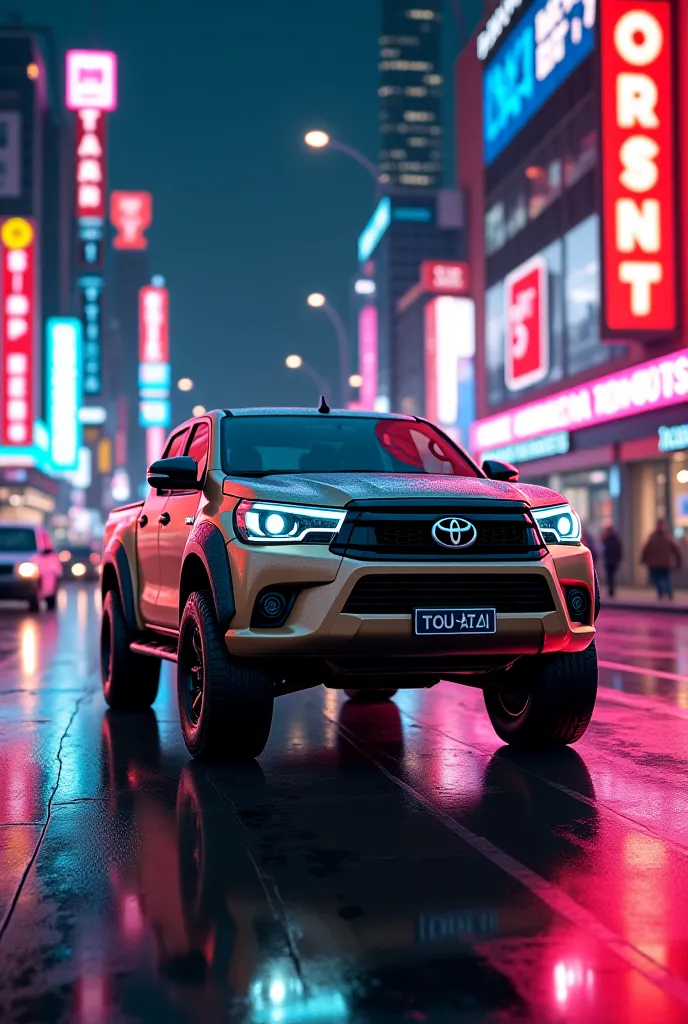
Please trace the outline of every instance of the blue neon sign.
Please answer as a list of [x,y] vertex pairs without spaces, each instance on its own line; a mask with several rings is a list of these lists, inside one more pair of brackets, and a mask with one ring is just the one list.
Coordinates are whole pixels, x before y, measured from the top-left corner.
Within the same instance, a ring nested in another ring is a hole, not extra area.
[[492,61],[486,67],[483,76],[483,135],[485,164],[491,163],[593,49],[595,42],[595,0],[573,0],[569,14],[564,16],[560,4],[554,14],[547,0],[536,0],[518,24]]
[[390,225],[391,221],[391,199],[386,196],[381,200],[366,227],[360,236],[358,242],[358,256],[360,264],[367,261],[374,251]]
[[[77,470],[79,451],[82,441],[82,426],[78,416],[82,401],[83,354],[82,323],[78,318],[54,317],[47,320],[47,414],[50,457],[54,466],[59,472]],[[35,431],[35,441],[39,441],[39,432]]]

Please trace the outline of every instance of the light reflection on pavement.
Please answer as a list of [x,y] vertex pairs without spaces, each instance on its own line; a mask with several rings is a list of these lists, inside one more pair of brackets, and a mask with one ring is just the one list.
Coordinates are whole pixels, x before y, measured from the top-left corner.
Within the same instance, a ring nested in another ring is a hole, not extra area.
[[129,717],[104,710],[96,673],[97,597],[88,587],[64,588],[56,616],[3,609],[0,628],[0,1014],[3,1021],[110,1021],[393,1022],[676,1022],[688,1020],[688,625],[680,615],[604,611],[598,638],[602,686],[593,724],[581,744],[555,754],[519,753],[502,746],[490,726],[478,691],[445,683],[429,691],[406,691],[385,706],[355,706],[333,691],[313,690],[279,699],[270,743],[259,763],[241,767],[208,767],[190,762],[181,741],[169,666],[153,711]]

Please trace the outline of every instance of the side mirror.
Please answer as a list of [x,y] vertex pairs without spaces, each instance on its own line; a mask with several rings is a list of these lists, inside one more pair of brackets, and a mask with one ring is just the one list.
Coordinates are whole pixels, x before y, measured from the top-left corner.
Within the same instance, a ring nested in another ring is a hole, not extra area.
[[516,482],[519,478],[519,470],[511,464],[495,460],[484,460],[482,467],[483,471],[489,479],[510,482]]
[[177,456],[158,460],[149,467],[147,477],[149,485],[156,490],[200,490],[201,486],[198,482],[198,467],[196,461],[189,456]]

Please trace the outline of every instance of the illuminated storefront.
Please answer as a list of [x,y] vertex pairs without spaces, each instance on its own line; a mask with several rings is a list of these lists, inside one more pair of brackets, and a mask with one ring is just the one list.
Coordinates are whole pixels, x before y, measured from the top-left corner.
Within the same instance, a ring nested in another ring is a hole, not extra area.
[[[473,451],[520,464],[522,478],[564,490],[579,508],[593,537],[611,520],[623,534],[627,555],[623,569],[625,582],[643,582],[638,552],[658,517],[666,517],[680,542],[688,533],[688,450],[679,428],[688,421],[688,347],[680,328],[685,284],[679,279],[683,193],[677,175],[678,126],[687,120],[676,75],[685,75],[674,51],[671,0],[574,0],[566,8],[540,0],[509,5],[509,17],[491,18],[460,58],[458,71],[459,105],[462,87],[482,96],[481,137],[475,138],[469,117],[459,115],[459,156],[477,142],[485,159],[461,172],[459,184],[481,200],[475,216],[483,215],[482,230],[471,232],[470,255],[478,300],[476,323],[477,419],[472,435]],[[679,438],[674,449],[661,448],[660,436]]]

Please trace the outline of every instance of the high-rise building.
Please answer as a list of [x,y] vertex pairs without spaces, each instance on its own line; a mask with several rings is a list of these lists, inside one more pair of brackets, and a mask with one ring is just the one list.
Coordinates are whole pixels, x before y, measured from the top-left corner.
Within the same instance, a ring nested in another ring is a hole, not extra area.
[[382,25],[379,39],[380,101],[380,133],[379,166],[382,182],[392,187],[426,189],[441,188],[443,181],[442,149],[443,145],[442,110],[443,80],[441,62],[442,0],[391,0],[382,0]]

